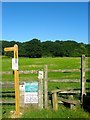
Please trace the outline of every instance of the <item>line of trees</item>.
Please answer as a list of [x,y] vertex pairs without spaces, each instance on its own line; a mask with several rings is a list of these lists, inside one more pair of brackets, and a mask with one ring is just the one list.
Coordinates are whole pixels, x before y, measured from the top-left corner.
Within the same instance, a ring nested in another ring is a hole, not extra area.
[[33,58],[48,57],[78,57],[82,55],[83,54],[87,55],[85,56],[90,56],[89,47],[90,49],[90,44],[78,43],[77,42],[72,40],[71,42],[71,40],[65,41],[61,41],[57,40],[53,42],[54,41],[49,41],[41,42],[41,41],[37,39],[33,39],[31,40],[26,42],[20,43],[22,42],[10,41],[12,42],[6,41],[0,41],[0,43],[2,47],[0,50],[1,50],[1,54],[4,55],[12,57],[14,55],[12,54],[14,53],[10,52],[5,53],[4,50],[5,47],[10,47],[14,45],[14,44],[18,44],[19,48],[19,57],[26,57]]

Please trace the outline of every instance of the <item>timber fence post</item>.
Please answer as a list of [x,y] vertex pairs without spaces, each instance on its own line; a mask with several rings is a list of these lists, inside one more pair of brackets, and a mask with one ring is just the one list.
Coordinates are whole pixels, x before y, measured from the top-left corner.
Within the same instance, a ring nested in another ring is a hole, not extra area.
[[85,66],[86,68],[85,62],[86,64],[85,59],[85,55],[82,55],[81,60],[81,103],[83,103],[83,98],[86,93],[85,88],[86,79],[85,76]]
[[48,106],[48,66],[46,65],[44,65],[44,106],[47,110]]
[[55,93],[52,93],[52,98],[53,110],[56,111],[58,110],[58,99],[57,92],[53,92]]
[[38,98],[38,105],[39,109],[42,109],[43,107],[43,71],[39,71],[38,74],[38,81],[39,85]]

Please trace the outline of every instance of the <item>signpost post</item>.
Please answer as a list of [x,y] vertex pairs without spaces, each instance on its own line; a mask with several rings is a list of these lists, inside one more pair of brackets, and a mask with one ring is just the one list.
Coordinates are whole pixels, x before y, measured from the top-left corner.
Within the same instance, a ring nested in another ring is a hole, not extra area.
[[19,80],[18,67],[18,45],[15,44],[14,47],[10,47],[4,48],[4,51],[8,52],[9,51],[14,51],[14,58],[12,60],[12,67],[14,71],[14,75],[15,87],[15,99],[16,111],[16,115],[19,115],[20,114],[19,103]]

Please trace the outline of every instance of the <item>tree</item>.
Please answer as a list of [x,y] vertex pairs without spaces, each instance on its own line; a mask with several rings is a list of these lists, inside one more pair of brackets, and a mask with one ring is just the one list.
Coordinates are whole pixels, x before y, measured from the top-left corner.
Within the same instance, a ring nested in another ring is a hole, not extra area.
[[53,54],[54,42],[50,41],[45,41],[47,42],[42,42],[42,56],[45,57],[53,57]]
[[36,39],[32,39],[31,41],[27,42],[27,46],[26,50],[29,57],[32,58],[38,58],[42,56],[42,53],[41,44],[40,40]]
[[90,56],[90,52],[89,47],[90,49],[90,44],[77,43],[77,42],[72,40],[72,41],[70,40],[66,41],[62,41],[56,40],[55,42],[51,41],[48,41],[42,42],[39,40],[35,38],[36,39],[33,39],[29,41],[21,43],[22,42],[10,41],[12,42],[6,41],[0,41],[0,44],[2,44],[2,48],[0,45],[1,49],[0,52],[2,52],[2,55],[6,55],[10,57],[13,57],[13,52],[6,52],[5,54],[4,49],[6,47],[11,47],[15,45],[13,44],[17,44],[19,47],[19,57],[28,57],[32,58],[47,57],[64,57],[62,56],[71,57],[78,57],[82,55],[83,54],[87,55],[85,56]]

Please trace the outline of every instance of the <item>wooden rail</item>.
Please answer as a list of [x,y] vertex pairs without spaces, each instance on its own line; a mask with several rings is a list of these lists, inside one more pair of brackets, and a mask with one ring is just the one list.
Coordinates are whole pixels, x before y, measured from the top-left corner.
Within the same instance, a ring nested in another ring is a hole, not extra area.
[[[81,68],[77,69],[67,69],[61,70],[63,69],[55,70],[48,70],[48,72],[62,72],[66,73],[71,72],[81,72]],[[86,68],[85,71],[87,71],[85,72],[90,71],[90,68]]]
[[[63,69],[55,70],[48,70],[48,72],[61,72],[65,73],[74,72],[80,72],[81,71],[81,67],[80,69],[67,69],[61,70]],[[20,69],[19,74],[37,74],[38,72],[38,70],[28,70],[22,71],[24,70],[21,71]],[[2,71],[4,72],[0,72],[0,76],[2,74],[12,74],[14,72],[10,71]],[[90,71],[90,68],[86,68],[85,72],[86,70],[86,72],[89,71]]]
[[47,72],[61,72],[65,73],[72,72],[80,72],[80,69],[63,69],[65,70],[60,69],[58,70],[50,70]]
[[[27,70],[23,71],[19,71],[19,74],[37,74],[38,72],[38,70]],[[0,72],[0,74],[13,74],[13,72],[11,71],[2,71],[4,72]]]
[[54,93],[80,93],[80,90],[68,89],[55,89],[57,90],[53,90],[51,91],[52,95]]
[[80,82],[80,79],[72,79],[74,80],[70,79],[61,79],[53,80],[55,79],[47,81],[50,82],[60,82],[60,83],[64,82],[65,84],[65,82],[70,83],[75,83]]
[[15,100],[0,100],[0,104],[4,104],[2,105],[7,104],[15,104]]

